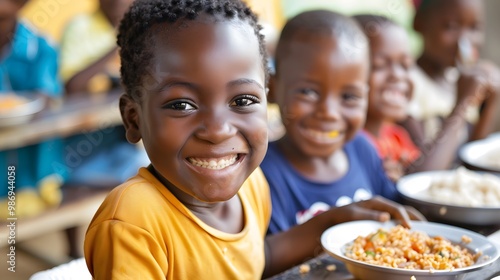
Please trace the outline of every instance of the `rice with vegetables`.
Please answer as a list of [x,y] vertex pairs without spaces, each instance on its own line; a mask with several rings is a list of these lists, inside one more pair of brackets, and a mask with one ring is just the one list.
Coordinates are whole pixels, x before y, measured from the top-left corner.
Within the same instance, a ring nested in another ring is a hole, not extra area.
[[365,237],[361,236],[356,238],[354,242],[346,247],[345,255],[350,258],[371,264],[395,268],[425,270],[452,270],[457,268],[461,268],[473,265],[480,255],[480,253],[473,254],[466,249],[452,243],[448,240],[440,236],[430,237],[425,233],[417,231],[411,231],[399,225],[388,230],[382,229]]

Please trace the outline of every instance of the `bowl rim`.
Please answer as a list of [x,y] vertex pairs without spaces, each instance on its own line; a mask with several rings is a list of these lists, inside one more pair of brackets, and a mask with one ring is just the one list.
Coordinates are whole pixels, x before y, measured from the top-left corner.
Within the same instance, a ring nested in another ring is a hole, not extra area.
[[[474,163],[474,161],[470,159],[469,155],[471,149],[478,147],[487,145],[493,142],[500,142],[500,132],[494,132],[485,138],[469,142],[461,146],[458,151],[458,158],[467,166],[471,169],[477,169],[481,171],[491,172],[496,173],[500,173],[500,169],[492,166],[486,165],[479,163]],[[500,151],[500,146],[499,149]]]
[[[18,106],[15,109],[4,112],[0,112],[0,119],[7,119],[32,115],[41,111],[44,107],[44,99],[42,94],[38,93],[33,93],[31,94],[19,94],[19,96],[28,99],[28,101]],[[0,95],[4,95],[4,93],[0,93]],[[17,93],[13,95],[18,95]]]
[[[391,271],[392,274],[422,276],[428,275],[443,276],[447,276],[470,272],[478,270],[488,266],[492,264],[500,258],[500,247],[481,234],[469,230],[454,226],[439,223],[431,222],[412,221],[412,227],[417,229],[424,225],[439,228],[446,228],[466,234],[473,239],[479,239],[489,245],[494,251],[494,256],[481,255],[475,264],[467,267],[450,270],[425,270],[407,269],[386,267],[367,263],[349,258],[344,255],[345,246],[354,240],[357,236],[350,241],[332,248],[327,240],[335,229],[339,231],[344,227],[357,224],[366,224],[366,226],[371,226],[375,231],[379,228],[389,228],[397,225],[397,221],[380,222],[369,220],[358,220],[339,224],[331,227],[324,231],[320,238],[323,249],[331,256],[343,262],[348,268],[349,265],[358,266],[384,272]],[[477,247],[475,250],[465,246],[467,248],[472,251],[476,251]]]

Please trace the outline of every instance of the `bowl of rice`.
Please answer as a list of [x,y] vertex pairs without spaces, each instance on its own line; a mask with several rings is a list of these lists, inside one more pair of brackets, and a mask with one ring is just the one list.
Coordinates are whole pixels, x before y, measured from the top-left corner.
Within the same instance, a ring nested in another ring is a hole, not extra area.
[[460,167],[453,170],[432,171],[415,173],[402,177],[397,183],[397,189],[406,204],[413,206],[428,218],[436,221],[440,221],[455,224],[475,226],[483,226],[496,225],[500,224],[500,177],[491,173],[474,171]]
[[462,228],[431,222],[412,222],[412,229],[407,229],[392,221],[382,223],[374,221],[353,221],[334,226],[326,230],[321,237],[322,246],[328,254],[344,263],[351,274],[357,279],[363,280],[374,279],[397,280],[413,280],[426,279],[439,280],[464,279],[468,273],[486,268],[498,260],[500,253],[498,248],[490,241],[480,234]]
[[473,141],[462,146],[459,151],[459,157],[465,167],[474,170],[497,173],[500,174],[500,132],[492,134],[486,138],[479,140]]

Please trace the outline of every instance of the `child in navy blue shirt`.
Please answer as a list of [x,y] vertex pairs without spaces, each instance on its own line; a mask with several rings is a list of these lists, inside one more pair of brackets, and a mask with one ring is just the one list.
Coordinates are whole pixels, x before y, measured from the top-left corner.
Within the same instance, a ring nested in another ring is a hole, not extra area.
[[[271,143],[261,167],[270,185],[273,211],[268,232],[273,233],[284,231],[334,207],[331,211],[338,211],[339,220],[370,219],[380,220],[388,215],[386,205],[393,205],[399,198],[395,185],[386,175],[381,161],[373,147],[360,132],[365,122],[368,95],[369,52],[366,37],[356,23],[348,17],[329,11],[316,10],[302,13],[293,18],[285,25],[278,43],[276,55],[276,74],[270,78],[270,99],[279,105],[286,133],[281,139]],[[413,218],[424,219],[413,209],[409,212]],[[360,211],[344,211],[346,207],[356,208]]]

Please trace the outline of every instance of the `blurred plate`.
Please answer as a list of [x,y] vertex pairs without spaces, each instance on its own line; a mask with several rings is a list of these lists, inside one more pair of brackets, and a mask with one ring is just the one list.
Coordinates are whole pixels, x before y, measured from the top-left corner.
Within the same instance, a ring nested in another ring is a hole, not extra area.
[[397,225],[395,222],[391,221],[383,223],[372,221],[354,221],[337,225],[328,229],[322,234],[321,239],[322,246],[328,254],[344,263],[351,274],[361,280],[375,279],[394,280],[409,280],[411,276],[415,276],[417,280],[422,279],[442,280],[463,279],[468,273],[482,269],[494,263],[500,256],[499,250],[493,243],[483,236],[474,232],[460,228],[437,223],[412,221],[412,231],[421,231],[426,233],[430,236],[441,236],[454,243],[460,243],[463,235],[469,236],[472,240],[468,245],[464,246],[474,252],[482,251],[482,255],[473,266],[451,270],[416,270],[385,267],[351,259],[345,256],[345,248],[359,236],[366,236],[371,233],[376,232],[379,228],[389,229]]
[[464,145],[459,151],[459,157],[466,167],[470,169],[482,171],[500,173],[500,131],[499,133],[495,133],[486,138],[481,140],[473,141]]
[[434,218],[443,221],[467,225],[481,225],[479,226],[500,224],[500,207],[469,207],[437,202],[429,198],[427,191],[433,181],[447,176],[451,176],[457,171],[453,170],[448,170],[444,171],[433,171],[416,173],[404,176],[397,182],[397,189],[407,204],[413,206],[428,218]]
[[19,95],[0,93],[0,127],[7,127],[22,124],[28,122],[33,118],[35,114],[41,111],[44,107],[44,97],[40,94],[35,94]]

